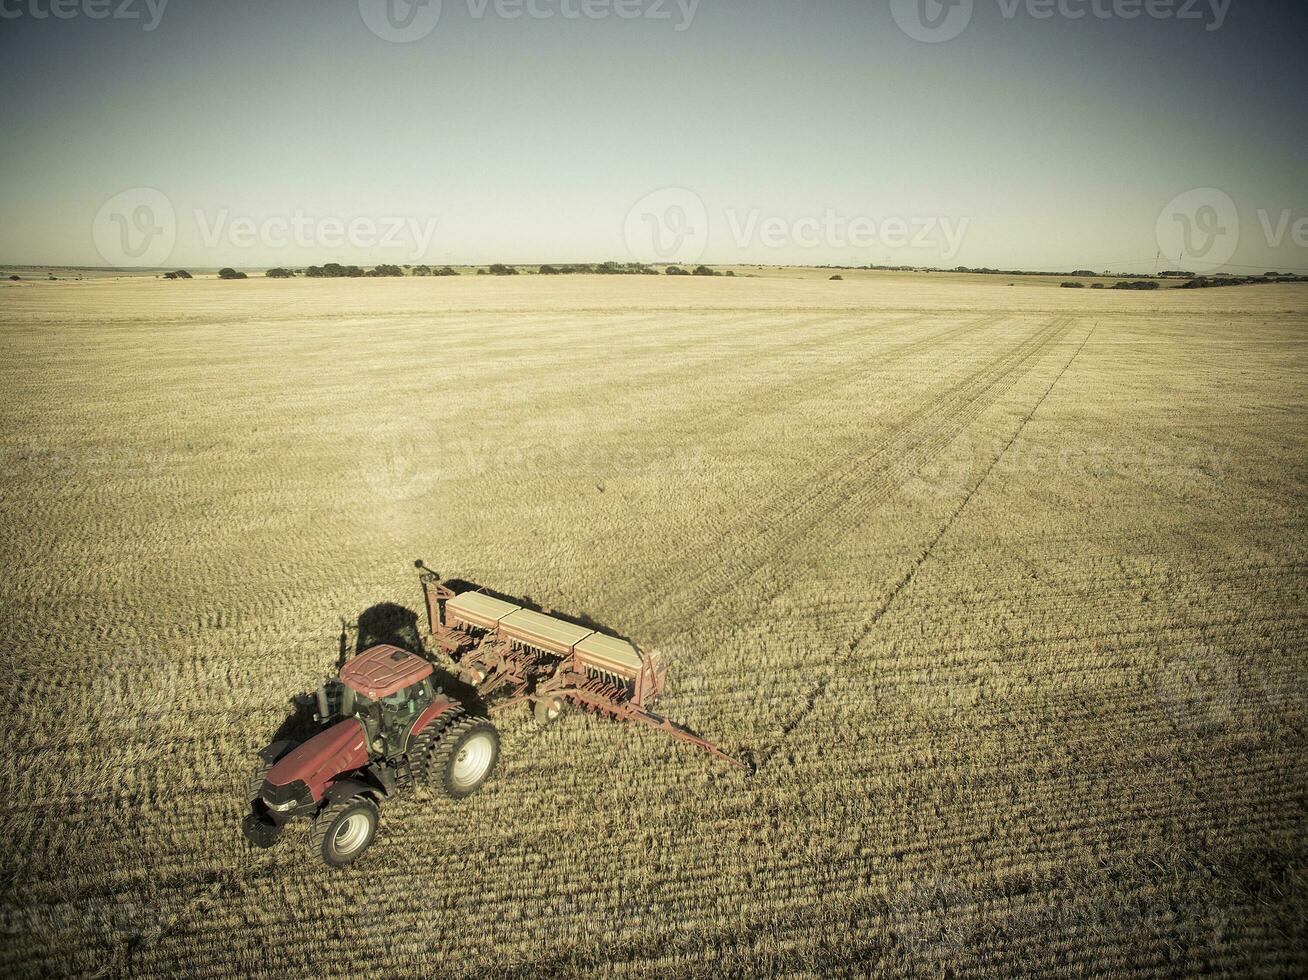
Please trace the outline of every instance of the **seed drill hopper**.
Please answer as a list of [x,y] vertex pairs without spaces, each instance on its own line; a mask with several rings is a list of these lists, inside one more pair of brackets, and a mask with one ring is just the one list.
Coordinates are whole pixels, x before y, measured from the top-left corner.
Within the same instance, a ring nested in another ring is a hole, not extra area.
[[474,688],[491,713],[526,703],[539,724],[549,724],[569,704],[598,716],[646,725],[694,746],[716,758],[751,772],[754,766],[727,753],[687,727],[657,714],[651,709],[665,687],[666,669],[657,656],[626,641],[478,591],[458,593],[442,584],[437,574],[422,568],[420,577],[424,591],[430,635],[437,649],[451,659],[457,677]]

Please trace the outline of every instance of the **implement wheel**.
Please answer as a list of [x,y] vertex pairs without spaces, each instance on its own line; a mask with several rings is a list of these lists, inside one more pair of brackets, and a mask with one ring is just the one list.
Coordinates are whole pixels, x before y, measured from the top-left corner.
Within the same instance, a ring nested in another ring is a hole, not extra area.
[[494,726],[485,718],[470,716],[458,721],[445,730],[429,757],[427,772],[429,785],[442,790],[453,799],[461,799],[478,790],[491,775],[499,754],[499,735]]
[[564,701],[562,697],[556,696],[547,696],[536,699],[532,702],[532,709],[534,720],[538,726],[546,726],[557,720],[564,708]]

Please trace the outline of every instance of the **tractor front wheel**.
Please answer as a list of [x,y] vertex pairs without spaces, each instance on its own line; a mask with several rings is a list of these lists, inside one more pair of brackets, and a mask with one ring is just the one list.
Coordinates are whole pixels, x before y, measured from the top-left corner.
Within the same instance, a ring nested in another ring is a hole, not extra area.
[[312,844],[328,865],[339,868],[346,867],[356,861],[370,845],[375,837],[379,821],[379,810],[371,800],[359,796],[327,806],[313,823]]
[[444,731],[428,760],[427,773],[431,786],[440,788],[453,799],[461,799],[478,790],[490,776],[497,760],[499,749],[499,735],[494,726],[484,718],[469,716],[458,721]]

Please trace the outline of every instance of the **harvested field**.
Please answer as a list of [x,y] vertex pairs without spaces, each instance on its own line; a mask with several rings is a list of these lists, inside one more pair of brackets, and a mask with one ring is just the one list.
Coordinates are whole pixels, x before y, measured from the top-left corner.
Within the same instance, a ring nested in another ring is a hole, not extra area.
[[[27,283],[0,288],[0,541],[7,557],[0,610],[12,668],[5,676],[5,974],[373,975],[838,973],[900,975],[1293,975],[1308,972],[1305,726],[1308,722],[1308,288],[1296,285],[1144,294],[1061,290],[1052,282],[866,274],[846,279],[618,277]],[[458,804],[422,795],[386,806],[380,839],[354,869],[328,870],[295,838],[256,852],[238,831],[252,758],[343,656],[380,637],[410,638],[421,599],[411,562],[420,557],[443,574],[594,621],[662,652],[672,667],[662,710],[761,764],[752,779],[652,732],[573,715],[537,730],[524,709],[499,717],[504,755],[485,790]]]

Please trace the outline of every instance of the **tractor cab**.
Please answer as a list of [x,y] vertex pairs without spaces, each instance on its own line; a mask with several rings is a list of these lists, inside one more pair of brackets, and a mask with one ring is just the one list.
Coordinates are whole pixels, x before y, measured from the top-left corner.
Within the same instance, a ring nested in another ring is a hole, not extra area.
[[393,646],[379,645],[350,660],[341,671],[340,679],[343,690],[341,714],[353,716],[363,723],[372,750],[389,758],[406,752],[410,732],[416,719],[433,701],[436,691],[431,679],[433,668],[425,659]]

